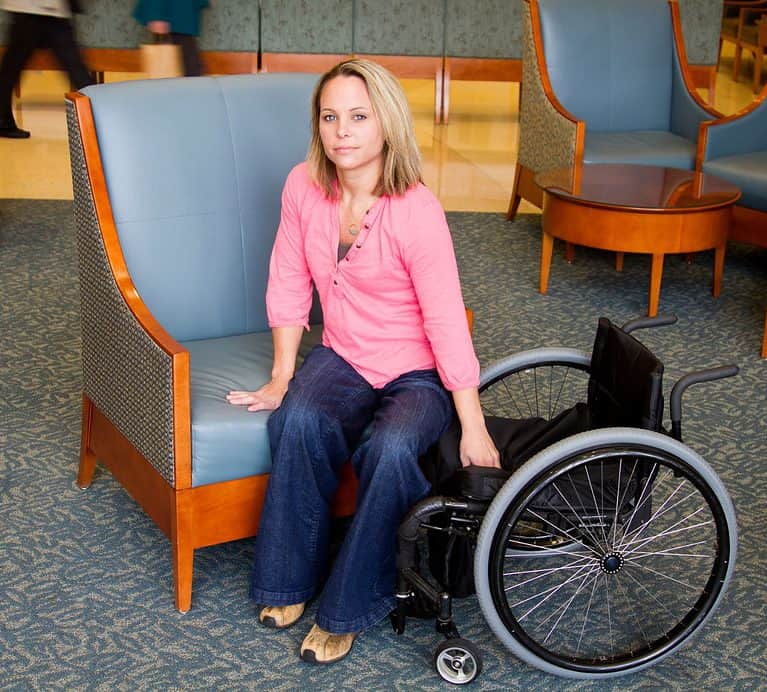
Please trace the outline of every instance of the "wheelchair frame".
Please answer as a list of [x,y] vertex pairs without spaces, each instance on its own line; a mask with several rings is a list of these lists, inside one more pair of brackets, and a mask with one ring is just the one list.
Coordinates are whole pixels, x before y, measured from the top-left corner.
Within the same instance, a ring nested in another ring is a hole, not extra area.
[[[518,658],[546,672],[568,678],[599,679],[635,672],[660,661],[688,641],[714,613],[732,576],[737,549],[737,528],[734,508],[723,484],[711,467],[681,440],[681,398],[688,386],[736,375],[737,366],[726,366],[685,374],[673,387],[670,399],[671,431],[625,427],[606,427],[572,435],[543,449],[515,470],[494,497],[429,496],[411,509],[399,528],[397,606],[390,616],[394,630],[401,635],[416,605],[426,605],[444,639],[435,651],[434,664],[439,675],[449,683],[464,684],[475,680],[482,668],[481,652],[469,641],[461,637],[452,615],[452,596],[445,586],[421,573],[419,543],[425,533],[437,531],[469,540],[475,546],[474,579],[481,610],[492,631]],[[536,391],[522,390],[535,415],[552,418],[565,387],[564,382],[547,382],[556,391],[543,398],[537,388],[538,368],[557,368],[589,375],[592,356],[573,349],[542,348],[516,354],[489,367],[481,374],[480,395],[499,382],[508,389],[507,378],[533,374]],[[675,315],[636,319],[622,326],[622,332],[676,323]],[[636,573],[654,581],[652,590],[636,577]],[[436,516],[447,520],[442,525],[432,521]]]

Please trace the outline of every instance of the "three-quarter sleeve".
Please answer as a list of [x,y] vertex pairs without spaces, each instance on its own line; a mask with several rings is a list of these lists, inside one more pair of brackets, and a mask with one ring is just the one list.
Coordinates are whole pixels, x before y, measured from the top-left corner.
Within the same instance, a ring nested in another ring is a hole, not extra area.
[[301,228],[300,201],[302,187],[295,168],[288,177],[282,192],[281,218],[271,255],[266,296],[267,315],[270,327],[297,326],[309,327],[309,313],[312,301],[312,281],[305,253],[304,235]]
[[439,375],[446,389],[453,391],[477,387],[479,382],[479,365],[472,343],[461,290],[457,265],[451,236],[444,213],[438,201],[430,195],[425,204],[415,204],[411,209],[411,222],[404,238],[405,251],[403,259],[408,270],[422,313],[424,330],[431,346]]

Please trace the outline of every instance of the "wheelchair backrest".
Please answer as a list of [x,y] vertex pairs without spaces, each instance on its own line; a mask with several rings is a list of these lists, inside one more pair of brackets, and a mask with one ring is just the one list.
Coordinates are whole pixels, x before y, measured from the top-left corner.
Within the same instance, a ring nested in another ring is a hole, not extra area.
[[592,428],[627,426],[658,431],[662,428],[663,410],[662,379],[663,365],[648,348],[605,318],[600,318],[592,354],[590,379],[588,389],[588,403]]

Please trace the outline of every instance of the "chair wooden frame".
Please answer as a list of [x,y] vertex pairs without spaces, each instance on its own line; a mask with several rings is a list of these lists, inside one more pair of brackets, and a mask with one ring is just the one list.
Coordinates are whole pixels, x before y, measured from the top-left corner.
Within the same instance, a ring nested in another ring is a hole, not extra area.
[[[578,170],[583,164],[583,154],[586,131],[586,122],[578,119],[561,104],[554,92],[546,66],[538,0],[525,0],[529,5],[536,65],[540,78],[544,94],[552,107],[562,119],[569,122],[575,129],[573,160],[574,175],[578,175]],[[696,82],[687,61],[677,0],[668,0],[671,16],[675,45],[684,83],[690,95],[699,106],[715,118],[721,115],[702,99],[696,90]],[[521,199],[525,199],[541,208],[543,201],[543,192],[534,180],[536,172],[517,161],[515,175],[507,216],[512,221],[517,212]],[[524,99],[524,84],[521,95]]]

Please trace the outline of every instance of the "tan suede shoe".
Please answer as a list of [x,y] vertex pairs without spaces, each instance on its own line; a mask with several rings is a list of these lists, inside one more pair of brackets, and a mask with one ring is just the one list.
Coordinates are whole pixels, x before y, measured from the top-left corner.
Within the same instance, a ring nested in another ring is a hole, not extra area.
[[259,615],[259,621],[267,627],[278,629],[283,629],[288,627],[298,621],[303,614],[305,607],[304,603],[284,606],[268,606],[263,608]]
[[326,632],[315,623],[301,645],[300,658],[307,662],[319,664],[327,664],[335,662],[345,657],[351,649],[357,634],[334,634]]

